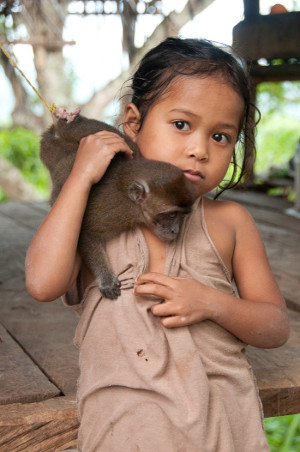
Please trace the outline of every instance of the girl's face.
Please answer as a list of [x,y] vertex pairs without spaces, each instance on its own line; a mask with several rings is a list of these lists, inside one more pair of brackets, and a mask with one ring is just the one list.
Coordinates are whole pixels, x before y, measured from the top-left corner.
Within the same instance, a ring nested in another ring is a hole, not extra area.
[[240,95],[225,81],[220,77],[208,77],[204,78],[182,76],[174,79],[166,92],[159,101],[154,104],[146,114],[142,127],[138,130],[139,113],[135,105],[131,103],[126,106],[124,116],[124,130],[139,146],[142,154],[145,158],[172,163],[183,171],[186,177],[192,181],[197,188],[199,195],[206,193],[218,186],[226,174],[238,136],[240,124],[244,108],[244,102]]

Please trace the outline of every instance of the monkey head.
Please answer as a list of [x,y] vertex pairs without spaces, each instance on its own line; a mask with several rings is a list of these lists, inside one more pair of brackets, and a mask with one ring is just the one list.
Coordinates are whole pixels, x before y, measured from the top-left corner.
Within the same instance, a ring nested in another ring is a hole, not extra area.
[[159,238],[163,241],[169,242],[175,240],[180,232],[181,226],[186,215],[191,212],[193,203],[197,197],[197,193],[195,188],[191,182],[184,176],[180,170],[176,168],[176,177],[165,177],[163,186],[155,179],[148,182],[144,180],[136,180],[128,187],[128,196],[132,201],[140,206],[141,211],[144,221],[144,225],[150,229]]

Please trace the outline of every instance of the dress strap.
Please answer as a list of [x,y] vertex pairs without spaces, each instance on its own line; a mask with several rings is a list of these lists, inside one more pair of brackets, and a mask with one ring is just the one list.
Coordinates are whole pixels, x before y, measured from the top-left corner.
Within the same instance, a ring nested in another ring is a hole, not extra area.
[[[231,275],[228,269],[220,255],[212,239],[211,238],[207,228],[207,226],[205,218],[205,213],[203,197],[201,197],[199,204],[200,211],[201,225],[204,233],[214,252],[228,281],[231,283],[232,281]],[[217,202],[219,201],[214,201]]]

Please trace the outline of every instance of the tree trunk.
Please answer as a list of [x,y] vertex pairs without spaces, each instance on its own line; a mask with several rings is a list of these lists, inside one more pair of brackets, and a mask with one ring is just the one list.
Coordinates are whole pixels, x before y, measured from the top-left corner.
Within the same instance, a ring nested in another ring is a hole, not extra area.
[[[85,115],[99,119],[101,119],[101,111],[112,101],[123,85],[132,75],[133,70],[142,57],[153,47],[157,45],[167,37],[172,36],[177,36],[181,28],[189,21],[212,3],[215,0],[189,0],[184,8],[181,12],[171,12],[157,27],[142,47],[135,52],[135,56],[133,60],[130,68],[124,71],[115,79],[111,81],[103,88],[99,91],[96,92],[90,100],[81,106],[82,109]],[[124,102],[129,101],[128,97],[125,92]],[[127,88],[127,94],[130,92]]]
[[123,2],[123,12],[121,13],[121,17],[123,32],[123,51],[128,53],[129,60],[130,64],[133,60],[136,52],[136,48],[134,43],[135,33],[135,29],[137,14],[136,8],[137,0],[132,3],[130,2]]
[[[13,13],[14,24],[24,24],[28,33],[28,40],[32,45],[34,56],[34,62],[37,74],[38,90],[48,105],[70,105],[71,94],[70,85],[63,71],[64,63],[62,48],[64,44],[62,38],[63,28],[69,2],[68,0],[23,0],[22,4],[23,8],[22,12]],[[171,12],[158,26],[140,49],[133,49],[134,36],[134,28],[132,22],[134,11],[124,11],[130,29],[124,31],[124,42],[132,60],[130,68],[121,73],[116,79],[109,82],[106,87],[95,93],[91,99],[81,106],[85,115],[101,119],[101,112],[114,98],[126,80],[130,78],[133,69],[146,52],[163,40],[168,36],[177,36],[180,29],[190,20],[211,4],[215,0],[189,0],[181,13]],[[51,115],[43,103],[44,113],[42,117],[38,117],[31,112],[29,97],[22,84],[20,78],[12,67],[9,67],[10,63],[6,61],[3,65],[8,78],[12,84],[16,100],[15,108],[12,114],[14,124],[27,126],[39,133],[43,129],[51,122]]]
[[20,171],[4,159],[0,159],[0,186],[11,201],[19,201],[40,200],[41,196],[37,192],[33,186],[24,179]]
[[[33,45],[34,61],[37,74],[37,80],[40,93],[48,104],[65,105],[69,105],[71,96],[70,86],[64,73],[64,60],[62,50],[62,46],[57,45],[58,42],[62,42],[63,29],[68,1],[55,2],[51,0],[23,0],[25,10],[22,18],[27,30],[30,39],[35,39],[37,43]],[[47,122],[52,121],[48,110],[44,105],[44,116]],[[49,43],[43,46],[43,42]]]
[[31,111],[30,106],[30,100],[28,94],[24,88],[20,77],[6,56],[1,52],[0,59],[1,64],[4,70],[5,75],[10,82],[14,94],[14,98],[15,102],[14,107],[12,114],[13,125],[18,126],[29,127],[37,133],[40,133],[44,125],[42,118],[38,117]]

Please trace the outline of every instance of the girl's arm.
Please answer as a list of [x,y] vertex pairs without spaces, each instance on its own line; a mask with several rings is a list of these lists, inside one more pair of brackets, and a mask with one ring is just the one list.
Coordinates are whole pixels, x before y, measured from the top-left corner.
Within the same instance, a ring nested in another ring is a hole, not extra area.
[[117,152],[123,151],[131,157],[132,151],[120,136],[110,132],[103,131],[82,139],[79,146],[73,168],[56,201],[34,237],[27,252],[25,265],[26,271],[26,287],[30,294],[39,301],[52,301],[66,292],[71,286],[78,274],[81,264],[81,260],[77,252],[77,246],[82,220],[85,210],[91,186],[102,178],[110,162]]
[[286,307],[269,265],[261,237],[252,219],[245,209],[235,204],[231,204],[230,218],[235,226],[235,244],[232,261],[234,275],[240,298],[205,285],[193,280],[182,278],[173,278],[157,273],[150,273],[142,275],[138,278],[135,292],[137,295],[150,294],[155,295],[166,302],[152,306],[153,314],[160,317],[162,324],[166,327],[175,327],[192,324],[205,320],[212,320],[246,343],[257,347],[272,348],[283,345],[288,338],[289,328]]

